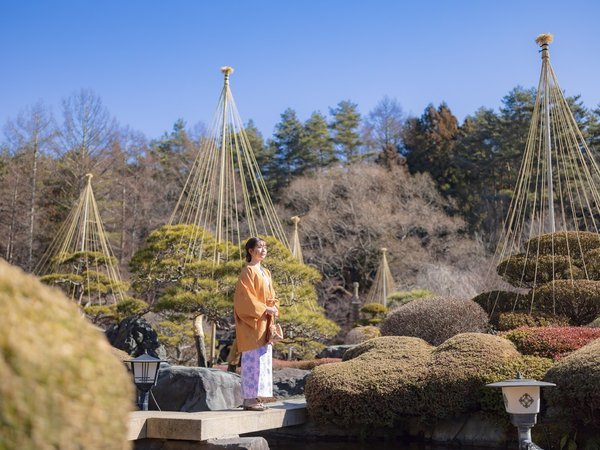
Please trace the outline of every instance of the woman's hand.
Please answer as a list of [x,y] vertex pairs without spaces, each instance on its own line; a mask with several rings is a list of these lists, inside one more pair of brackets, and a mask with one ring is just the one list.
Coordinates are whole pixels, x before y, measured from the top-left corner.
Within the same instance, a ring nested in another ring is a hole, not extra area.
[[267,306],[266,308],[266,312],[268,315],[275,316],[278,314],[278,310],[277,307],[273,306]]

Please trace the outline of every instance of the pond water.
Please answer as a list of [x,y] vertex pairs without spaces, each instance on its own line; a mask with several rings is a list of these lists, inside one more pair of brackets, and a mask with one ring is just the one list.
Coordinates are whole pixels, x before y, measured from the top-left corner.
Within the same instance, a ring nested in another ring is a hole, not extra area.
[[[419,443],[406,443],[401,440],[380,440],[364,442],[342,441],[344,442],[314,442],[286,441],[281,439],[273,440],[267,438],[270,450],[457,450],[457,447],[452,447]],[[489,448],[485,449],[481,447],[468,447],[468,450],[489,450]],[[467,450],[467,446],[462,449]]]

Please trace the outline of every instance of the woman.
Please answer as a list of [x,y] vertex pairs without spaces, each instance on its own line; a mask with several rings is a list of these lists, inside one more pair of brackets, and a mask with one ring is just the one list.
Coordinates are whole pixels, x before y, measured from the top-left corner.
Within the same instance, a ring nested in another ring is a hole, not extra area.
[[266,409],[259,397],[272,397],[272,345],[268,342],[267,333],[269,316],[279,317],[279,303],[275,298],[271,280],[271,273],[260,264],[267,255],[267,246],[265,241],[259,238],[253,237],[248,240],[245,246],[247,265],[242,271],[236,285],[234,300],[234,311],[236,327],[236,339],[238,351],[242,353],[241,361],[242,395],[244,399],[243,406],[245,410],[262,411]]

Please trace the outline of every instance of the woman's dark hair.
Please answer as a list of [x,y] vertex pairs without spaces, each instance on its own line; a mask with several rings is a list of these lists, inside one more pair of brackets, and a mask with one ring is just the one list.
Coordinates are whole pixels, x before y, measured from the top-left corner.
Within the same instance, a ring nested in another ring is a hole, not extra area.
[[252,257],[249,251],[252,249],[256,248],[260,242],[265,242],[264,240],[257,237],[253,237],[249,239],[248,240],[245,245],[246,257],[246,261],[251,263]]

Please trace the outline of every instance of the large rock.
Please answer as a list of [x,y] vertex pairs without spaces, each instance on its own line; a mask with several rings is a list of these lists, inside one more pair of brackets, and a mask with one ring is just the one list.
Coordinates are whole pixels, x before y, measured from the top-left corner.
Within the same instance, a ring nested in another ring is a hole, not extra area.
[[149,409],[158,410],[157,403],[161,410],[172,411],[192,412],[229,409],[237,407],[242,404],[240,376],[236,374],[216,369],[198,367],[168,366],[160,369],[157,384],[152,390],[156,403],[150,398]]
[[79,309],[58,290],[44,285],[36,279],[0,259],[0,449],[130,449],[127,439],[128,412],[134,408],[133,386],[123,364],[111,352],[111,348],[103,335],[82,317]]
[[159,342],[157,333],[143,317],[132,316],[124,319],[118,324],[111,327],[106,331],[106,335],[112,346],[125,352],[134,357],[140,356],[146,352],[151,356],[166,359],[166,352]]
[[355,347],[355,345],[337,345],[333,346],[329,346],[322,350],[317,356],[317,358],[342,358],[345,352],[349,349]]
[[283,398],[302,395],[304,394],[304,389],[307,378],[311,371],[293,368],[283,368],[273,371],[273,393],[275,397],[283,397]]

